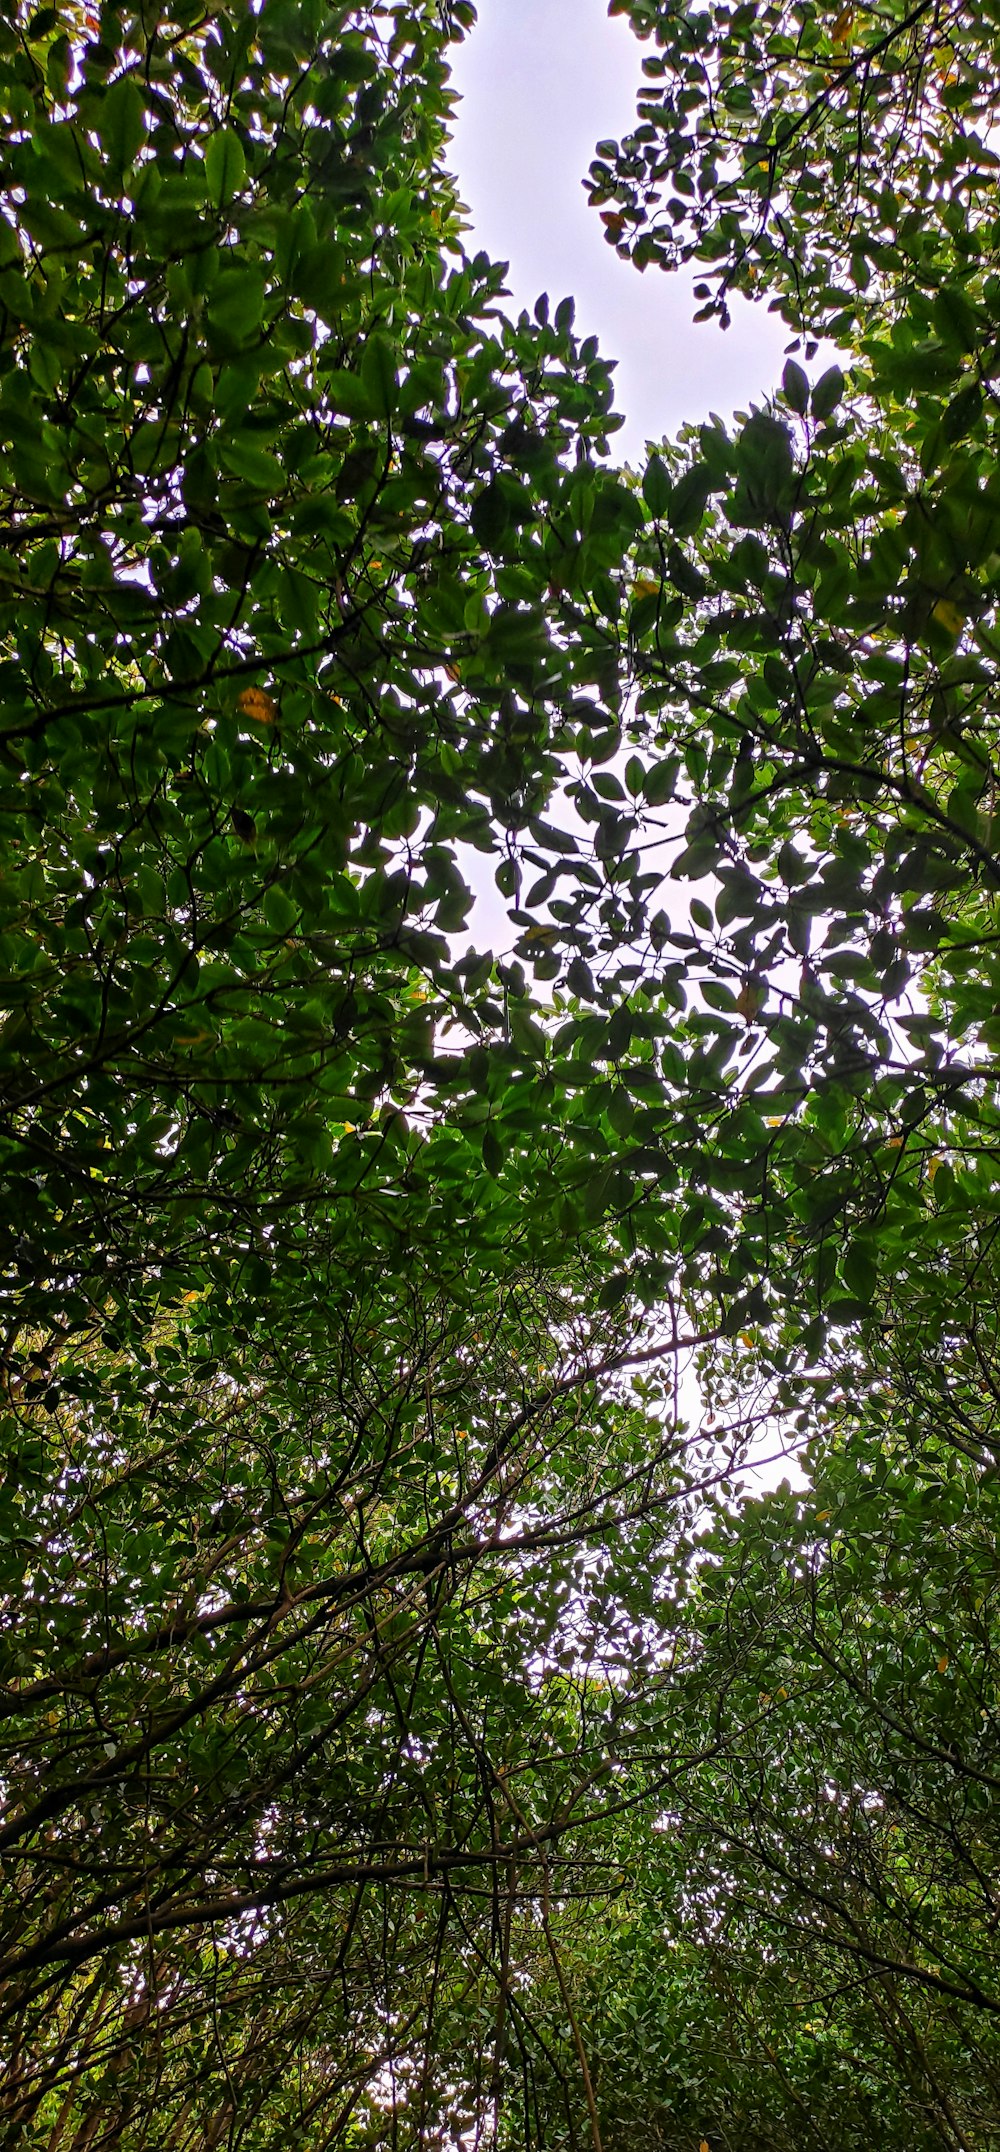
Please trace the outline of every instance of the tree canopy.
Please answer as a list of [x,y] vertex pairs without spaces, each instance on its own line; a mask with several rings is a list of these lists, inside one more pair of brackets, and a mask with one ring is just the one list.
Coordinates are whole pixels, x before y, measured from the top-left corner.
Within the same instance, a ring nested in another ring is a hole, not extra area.
[[[470,253],[448,148],[450,41],[473,28],[468,4],[73,4],[0,22],[3,187],[0,223],[0,1137],[4,1182],[0,1588],[0,2144],[48,2151],[467,2147],[967,2152],[1000,2142],[996,1720],[1000,946],[997,152],[998,8],[894,1],[866,10],[622,0],[645,54],[635,134],[598,145],[590,189],[610,241],[645,270],[696,260],[708,335],[736,289],[768,300],[789,326],[788,362],[771,398],[616,464],[611,365],[566,298],[511,318],[501,266]],[[487,946],[474,900],[488,885],[507,916],[502,947]],[[756,1477],[762,1451],[791,1461],[780,1487]]]

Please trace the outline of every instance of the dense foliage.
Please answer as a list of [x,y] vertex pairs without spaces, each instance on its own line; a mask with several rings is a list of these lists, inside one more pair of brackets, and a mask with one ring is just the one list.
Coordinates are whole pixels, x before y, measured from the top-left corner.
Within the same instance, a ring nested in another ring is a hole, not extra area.
[[[9,9],[0,27],[3,216],[0,220],[0,845],[2,1264],[0,2143],[44,2149],[472,2145],[977,2149],[1000,2142],[997,1783],[998,680],[997,408],[1000,212],[993,147],[1000,17],[992,7],[622,4],[648,48],[635,137],[599,148],[591,184],[611,241],[646,266],[701,261],[706,314],[762,289],[788,321],[791,351],[772,402],[665,442],[639,473],[614,468],[610,368],[566,302],[509,319],[500,267],[467,255],[447,157],[448,47],[472,9],[285,1]],[[745,1471],[760,1449],[793,1454],[792,1480],[766,1494]],[[494,952],[473,903],[487,881],[507,924]]]

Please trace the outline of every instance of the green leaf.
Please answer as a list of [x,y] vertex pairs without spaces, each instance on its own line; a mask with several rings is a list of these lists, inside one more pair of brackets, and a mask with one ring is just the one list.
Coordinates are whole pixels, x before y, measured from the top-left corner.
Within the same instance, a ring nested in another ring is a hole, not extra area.
[[113,170],[119,176],[131,169],[146,138],[146,101],[139,83],[131,73],[119,77],[106,91],[99,107],[99,129],[101,142]]
[[782,377],[782,386],[785,399],[793,411],[798,415],[805,415],[809,408],[810,395],[808,377],[802,367],[790,357],[786,362]]
[[700,599],[709,587],[706,579],[676,544],[667,549],[666,562],[667,570],[673,584],[683,595],[692,599]]
[[499,1179],[503,1170],[506,1155],[504,1147],[492,1126],[487,1124],[483,1132],[481,1148],[483,1163],[488,1173],[495,1179]]
[[666,514],[671,500],[672,486],[668,468],[660,455],[654,453],[648,461],[643,480],[643,496],[652,516],[660,518]]
[[630,1135],[635,1121],[635,1106],[627,1091],[620,1087],[613,1092],[608,1108],[608,1118],[615,1134],[624,1139]]
[[712,477],[707,464],[696,464],[683,474],[672,487],[666,513],[670,528],[678,537],[696,531],[702,520],[712,488]]
[[283,935],[291,931],[299,920],[299,907],[287,892],[275,883],[265,893],[263,903],[264,913],[269,925],[279,933]]
[[244,185],[246,174],[246,160],[241,142],[233,127],[225,126],[218,129],[208,140],[205,150],[205,168],[210,202],[214,209],[221,209],[237,195]]
[[843,370],[835,363],[823,373],[813,387],[811,397],[811,409],[813,417],[820,421],[828,419],[838,407],[844,395],[845,383]]
[[227,265],[214,284],[210,294],[208,316],[210,328],[221,333],[227,344],[246,346],[258,338],[264,305],[265,283],[263,272],[257,264],[248,262]]
[[491,552],[499,547],[509,527],[510,517],[506,498],[502,487],[496,480],[492,480],[477,494],[470,513],[470,519],[474,535]]
[[753,415],[744,427],[738,442],[741,472],[756,507],[772,514],[782,509],[787,499],[794,472],[794,460],[790,433],[787,424],[763,411]]
[[854,1242],[843,1259],[840,1268],[849,1291],[865,1304],[870,1303],[875,1292],[878,1279],[878,1268],[875,1256],[871,1248],[863,1242]]
[[398,400],[398,381],[394,348],[388,337],[376,329],[370,334],[365,344],[361,362],[361,381],[371,409],[378,417],[389,418],[395,410]]
[[257,444],[251,437],[236,435],[220,443],[220,459],[228,470],[270,496],[284,491],[287,481],[286,474],[278,458]]
[[646,770],[644,781],[644,791],[647,802],[653,807],[668,804],[674,797],[679,770],[679,758],[671,755],[662,762]]
[[377,416],[377,407],[367,386],[358,375],[337,368],[325,376],[324,386],[333,410],[349,418],[369,420]]

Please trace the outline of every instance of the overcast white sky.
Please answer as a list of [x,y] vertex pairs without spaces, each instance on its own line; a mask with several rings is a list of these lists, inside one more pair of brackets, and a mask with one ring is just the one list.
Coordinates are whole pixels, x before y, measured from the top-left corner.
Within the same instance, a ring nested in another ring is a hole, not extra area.
[[604,354],[621,360],[615,379],[617,407],[627,414],[628,426],[615,437],[617,454],[642,462],[645,443],[675,432],[684,419],[703,419],[711,409],[726,417],[779,382],[788,330],[762,306],[736,306],[728,333],[711,323],[694,324],[690,277],[648,269],[643,275],[615,255],[581,184],[599,138],[621,138],[633,122],[644,48],[622,18],[608,18],[605,0],[479,0],[479,25],[454,52],[454,81],[461,94],[450,161],[473,219],[471,243],[510,263],[510,285],[517,307],[530,307],[543,289],[554,302],[572,292],[580,333],[597,333]]
[[[643,49],[621,18],[608,19],[605,0],[479,0],[479,25],[454,53],[454,78],[461,95],[451,159],[474,223],[468,242],[511,264],[509,282],[516,308],[531,307],[542,289],[553,302],[572,292],[581,334],[597,333],[605,355],[619,358],[615,400],[629,422],[613,439],[612,455],[643,465],[646,440],[656,441],[716,409],[724,418],[778,385],[789,331],[762,307],[734,306],[731,330],[693,322],[692,278],[649,270],[642,276],[607,246],[597,212],[588,209],[582,182],[598,139],[626,134],[632,124]],[[514,936],[485,861],[472,854],[464,863],[478,895],[469,924],[475,944],[508,949]],[[752,1467],[757,1492],[786,1475],[800,1480],[795,1458]],[[697,1384],[686,1374],[682,1409],[697,1417]],[[762,1437],[758,1457],[780,1445]]]

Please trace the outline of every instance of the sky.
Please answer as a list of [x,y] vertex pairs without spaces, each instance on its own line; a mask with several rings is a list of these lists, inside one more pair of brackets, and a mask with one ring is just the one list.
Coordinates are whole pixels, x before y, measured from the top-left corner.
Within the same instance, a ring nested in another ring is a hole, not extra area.
[[[598,139],[625,134],[632,124],[643,49],[621,18],[609,19],[606,0],[479,0],[479,25],[452,53],[453,81],[460,95],[449,162],[472,220],[466,243],[510,264],[511,310],[531,309],[543,289],[554,307],[567,293],[575,296],[577,333],[598,335],[604,355],[620,359],[615,379],[616,404],[629,423],[611,438],[611,457],[644,466],[646,444],[715,409],[724,415],[779,377],[787,332],[762,310],[741,306],[728,333],[693,321],[692,278],[649,269],[643,276],[608,246],[597,211],[589,208],[582,182]],[[462,862],[476,899],[467,927],[474,944],[506,952],[519,937],[493,881],[493,865],[470,851]],[[550,820],[580,829],[566,799],[550,803]]]
[[[764,308],[733,300],[731,329],[694,321],[693,275],[634,270],[607,245],[597,211],[589,208],[582,182],[599,138],[620,138],[632,128],[643,50],[623,19],[607,17],[607,0],[478,0],[479,25],[453,53],[453,80],[460,94],[449,161],[472,219],[466,246],[507,262],[513,311],[531,307],[542,290],[554,305],[569,293],[576,299],[576,331],[598,336],[604,356],[617,358],[616,403],[628,422],[612,439],[612,457],[644,466],[646,446],[715,411],[725,419],[778,385],[790,331]],[[488,864],[471,852],[463,863],[477,897],[467,926],[474,945],[507,949],[516,938]],[[800,1473],[788,1455],[760,1463],[780,1443],[770,1427],[760,1439],[752,1472],[757,1490]],[[682,1409],[696,1421],[699,1405],[696,1382],[685,1372]],[[566,806],[553,803],[550,819],[567,819]]]
[[509,280],[515,308],[531,307],[544,289],[554,304],[569,293],[577,300],[577,332],[598,335],[604,355],[617,358],[616,403],[629,422],[614,439],[614,454],[641,465],[647,440],[660,441],[687,419],[701,420],[714,410],[725,418],[778,384],[789,331],[761,305],[734,302],[732,327],[725,332],[714,323],[693,323],[692,276],[649,268],[642,274],[615,254],[581,184],[599,138],[620,139],[632,126],[644,50],[623,18],[608,18],[605,0],[479,0],[479,24],[453,52],[453,77],[460,96],[450,162],[473,221],[467,243],[511,264]]

